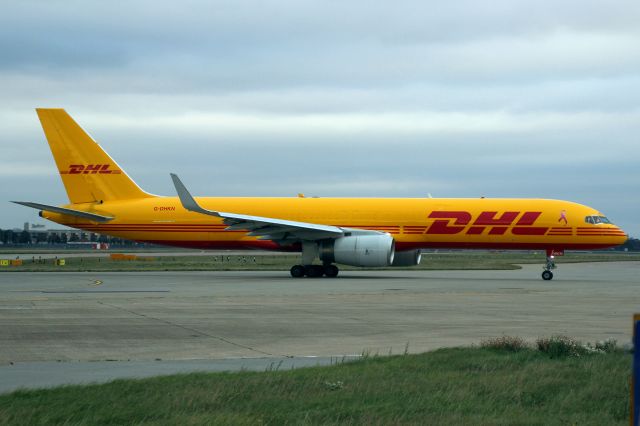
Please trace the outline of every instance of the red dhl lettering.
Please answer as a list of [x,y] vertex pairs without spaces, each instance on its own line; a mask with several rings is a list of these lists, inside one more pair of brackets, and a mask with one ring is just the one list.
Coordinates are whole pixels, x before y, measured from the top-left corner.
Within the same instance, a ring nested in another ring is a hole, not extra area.
[[[460,233],[470,221],[472,217],[470,213],[461,211],[434,211],[429,216],[429,218],[444,219],[446,220],[435,220],[426,233],[429,234],[448,234],[448,235]],[[450,219],[454,219],[454,226],[449,226]]]
[[[533,226],[543,212],[524,212],[512,211],[504,212],[500,214],[495,211],[489,211],[481,212],[473,222],[471,213],[463,211],[434,211],[429,214],[428,218],[435,219],[431,226],[426,230],[426,234],[438,235],[452,235],[461,233],[466,230],[465,234],[470,235],[479,235],[489,229],[488,235],[504,235],[511,226],[515,224],[511,229],[511,233],[515,235],[545,235],[549,227],[537,227]],[[472,225],[467,228],[470,223]]]
[[119,174],[122,172],[116,169],[110,170],[111,165],[107,164],[73,164],[69,166],[69,169],[65,171],[61,170],[59,174]]

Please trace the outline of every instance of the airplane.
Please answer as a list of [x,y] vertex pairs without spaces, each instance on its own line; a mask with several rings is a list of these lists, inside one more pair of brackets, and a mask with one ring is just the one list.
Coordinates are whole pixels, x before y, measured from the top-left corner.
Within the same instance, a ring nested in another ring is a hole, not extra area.
[[259,249],[301,253],[301,262],[290,268],[291,277],[337,277],[339,270],[336,264],[366,267],[409,266],[420,264],[422,249],[463,249],[542,250],[548,257],[542,273],[543,280],[552,280],[556,256],[564,254],[564,250],[602,249],[622,244],[628,239],[626,233],[593,208],[567,201],[542,199],[440,198],[325,198],[299,196],[285,198],[193,197],[176,174],[170,174],[178,196],[169,197],[153,195],[142,190],[112,158],[62,109],[40,108],[36,110],[70,202],[59,207],[32,202],[13,202],[40,210],[40,216],[62,225],[131,240],[171,246],[205,249]]

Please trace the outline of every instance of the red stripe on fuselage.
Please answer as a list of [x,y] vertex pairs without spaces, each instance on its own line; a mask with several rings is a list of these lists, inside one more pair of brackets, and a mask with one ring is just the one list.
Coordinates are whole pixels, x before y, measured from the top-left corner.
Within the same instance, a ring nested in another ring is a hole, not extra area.
[[[396,241],[396,250],[401,251],[420,249],[437,249],[441,248],[454,249],[488,249],[511,250],[544,250],[548,249],[565,250],[586,250],[601,249],[611,247],[611,244],[582,243],[561,244],[555,243],[474,243],[470,242],[464,243],[440,242],[400,242]],[[300,251],[300,245],[296,244],[289,246],[282,246],[270,241],[189,241],[155,240],[146,239],[139,241],[165,245],[189,248],[229,250],[250,249],[290,252]]]

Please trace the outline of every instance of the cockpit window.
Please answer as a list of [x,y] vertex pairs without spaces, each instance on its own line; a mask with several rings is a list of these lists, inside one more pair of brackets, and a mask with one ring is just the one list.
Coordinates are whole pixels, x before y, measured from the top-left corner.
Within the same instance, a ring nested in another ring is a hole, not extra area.
[[607,218],[603,216],[594,215],[592,216],[588,216],[585,218],[585,222],[591,224],[608,224],[612,223]]

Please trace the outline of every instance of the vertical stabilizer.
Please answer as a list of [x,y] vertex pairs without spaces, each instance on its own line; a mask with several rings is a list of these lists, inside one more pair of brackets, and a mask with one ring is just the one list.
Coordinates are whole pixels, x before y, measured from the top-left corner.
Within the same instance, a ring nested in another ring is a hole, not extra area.
[[64,185],[71,203],[86,203],[127,199],[147,198],[152,196],[142,190],[94,140],[62,109],[36,109]]

